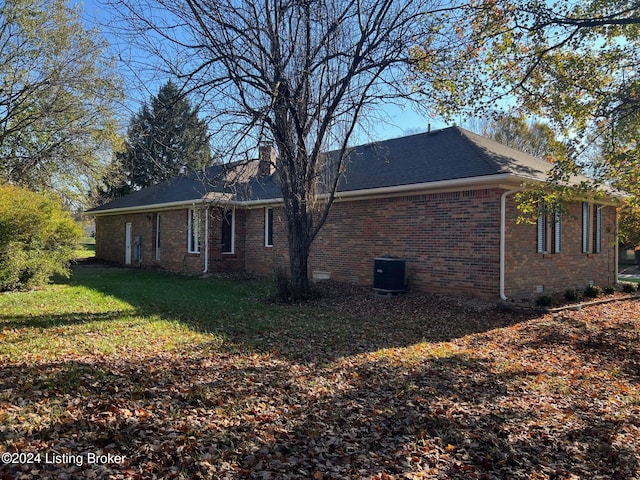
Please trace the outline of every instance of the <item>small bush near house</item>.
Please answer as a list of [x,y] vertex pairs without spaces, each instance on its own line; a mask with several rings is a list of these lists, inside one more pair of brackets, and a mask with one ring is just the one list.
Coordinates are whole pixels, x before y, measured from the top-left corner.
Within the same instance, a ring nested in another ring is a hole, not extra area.
[[551,296],[545,295],[544,296],[538,297],[536,300],[536,304],[537,306],[546,307],[552,306],[553,302],[553,298]]
[[603,290],[605,294],[610,295],[614,294],[616,290],[617,289],[613,286],[605,286]]
[[578,291],[574,289],[567,289],[565,292],[564,296],[566,301],[573,302],[578,301],[580,297],[580,295]]
[[632,283],[624,283],[622,287],[624,292],[627,293],[634,293],[636,290],[636,286]]
[[588,298],[597,298],[601,295],[602,291],[600,287],[596,285],[589,285],[584,291],[584,296]]
[[0,185],[0,291],[28,289],[45,284],[53,274],[68,275],[68,266],[74,251],[81,237],[81,230],[59,200],[11,185]]

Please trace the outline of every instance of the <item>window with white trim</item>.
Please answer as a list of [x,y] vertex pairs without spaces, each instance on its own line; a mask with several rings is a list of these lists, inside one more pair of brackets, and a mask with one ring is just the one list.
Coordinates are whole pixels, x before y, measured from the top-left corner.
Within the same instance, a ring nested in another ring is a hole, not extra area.
[[221,230],[222,247],[221,249],[222,253],[232,254],[234,253],[235,233],[235,209],[230,210],[223,211]]
[[188,214],[188,253],[200,253],[200,212],[196,209],[189,209]]
[[265,241],[264,245],[268,247],[273,246],[273,208],[265,208],[265,215],[264,219],[265,227],[265,233],[264,235]]
[[546,209],[538,216],[537,225],[537,253],[561,253],[562,227],[561,215],[559,211],[550,211]]
[[586,202],[582,202],[582,253],[601,253],[602,249],[602,207],[597,205]]

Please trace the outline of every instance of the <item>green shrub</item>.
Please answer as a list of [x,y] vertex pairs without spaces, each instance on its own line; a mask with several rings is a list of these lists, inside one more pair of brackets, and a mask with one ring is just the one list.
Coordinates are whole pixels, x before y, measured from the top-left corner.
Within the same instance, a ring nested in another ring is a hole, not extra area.
[[565,292],[564,296],[566,301],[573,302],[578,301],[580,297],[580,295],[578,291],[574,289],[567,289]]
[[52,275],[57,274],[68,275],[69,262],[73,257],[73,253],[81,237],[81,229],[58,200],[11,185],[0,185],[0,291],[27,289],[45,284]]
[[539,306],[544,307],[548,307],[552,305],[553,303],[553,299],[551,296],[545,295],[544,296],[538,297],[536,300],[536,305]]
[[611,295],[615,293],[616,292],[616,288],[615,287],[610,285],[611,286],[608,286],[604,287],[603,292],[608,295]]
[[624,283],[623,286],[623,291],[626,293],[634,293],[636,290],[636,288],[635,284],[631,283]]
[[596,285],[589,285],[584,291],[584,296],[588,298],[598,298],[601,294],[602,292],[600,287]]

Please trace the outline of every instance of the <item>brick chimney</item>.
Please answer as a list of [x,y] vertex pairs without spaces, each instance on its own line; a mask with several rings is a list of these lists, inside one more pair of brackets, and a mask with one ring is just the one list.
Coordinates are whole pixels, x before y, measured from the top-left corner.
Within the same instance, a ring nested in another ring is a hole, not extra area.
[[259,146],[259,154],[258,175],[271,175],[275,170],[276,156],[274,147],[272,142],[262,142]]

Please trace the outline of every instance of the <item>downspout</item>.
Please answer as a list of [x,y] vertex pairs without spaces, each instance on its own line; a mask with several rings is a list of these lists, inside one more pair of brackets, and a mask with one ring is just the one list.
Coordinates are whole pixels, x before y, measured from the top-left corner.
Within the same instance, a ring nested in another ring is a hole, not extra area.
[[500,290],[500,296],[501,300],[506,301],[507,299],[505,292],[505,267],[506,245],[506,197],[523,189],[520,188],[507,191],[502,194],[501,199],[500,238]]
[[205,210],[205,237],[204,241],[205,241],[204,264],[204,268],[203,273],[208,273],[209,255],[209,206],[207,206]]

